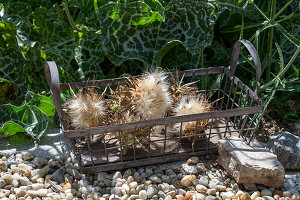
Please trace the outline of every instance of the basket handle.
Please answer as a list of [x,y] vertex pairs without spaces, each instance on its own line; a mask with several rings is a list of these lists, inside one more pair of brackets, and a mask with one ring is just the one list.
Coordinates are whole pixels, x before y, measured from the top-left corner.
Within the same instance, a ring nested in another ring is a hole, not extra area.
[[261,75],[261,64],[259,56],[257,51],[253,45],[247,40],[242,39],[237,41],[236,42],[233,49],[231,62],[230,67],[230,76],[232,77],[235,73],[239,57],[241,44],[243,44],[247,49],[251,55],[255,66],[256,72],[256,87],[254,93],[257,97],[258,89],[258,82],[260,81]]
[[60,86],[59,75],[56,63],[53,61],[45,61],[44,64],[44,71],[46,79],[51,91],[53,101],[60,120],[62,120],[63,112],[61,102],[60,90]]

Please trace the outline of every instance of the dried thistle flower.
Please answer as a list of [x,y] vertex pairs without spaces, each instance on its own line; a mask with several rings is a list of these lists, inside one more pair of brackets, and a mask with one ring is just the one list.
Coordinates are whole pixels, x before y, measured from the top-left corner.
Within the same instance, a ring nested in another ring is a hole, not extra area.
[[[209,103],[205,95],[199,95],[195,96],[183,96],[180,101],[178,105],[175,109],[176,116],[179,116],[193,114],[197,114],[207,112],[212,110],[212,103]],[[182,123],[182,135],[186,136],[193,135],[195,134],[195,130],[197,130],[197,134],[204,132],[207,128],[208,122],[208,120],[198,120],[198,122],[195,121],[187,122]],[[180,129],[180,124],[176,124],[176,129]],[[197,123],[197,127],[196,129],[196,125]],[[181,130],[177,131],[178,132]]]
[[172,102],[171,96],[169,90],[169,85],[166,79],[167,75],[163,72],[155,71],[156,72],[146,74],[144,77],[134,80],[130,91],[131,97],[132,108],[138,119],[144,120],[157,118],[164,117],[168,108],[171,106]]
[[[195,84],[195,83],[199,81],[183,84],[183,81],[184,75],[182,76],[180,80],[177,78],[176,79],[172,73],[170,73],[172,84],[169,89],[173,100],[172,108],[169,111],[168,109],[168,114],[170,115],[174,115],[174,111],[178,105],[183,96],[197,96],[198,93],[199,95],[198,88]],[[178,74],[177,75],[178,77]]]
[[73,129],[85,129],[87,128],[100,126],[105,124],[104,120],[106,112],[105,111],[105,104],[102,97],[95,92],[94,89],[88,89],[84,88],[84,89],[79,90],[78,94],[71,96],[70,100],[66,103],[64,104],[65,112],[67,116],[69,122],[69,126]]

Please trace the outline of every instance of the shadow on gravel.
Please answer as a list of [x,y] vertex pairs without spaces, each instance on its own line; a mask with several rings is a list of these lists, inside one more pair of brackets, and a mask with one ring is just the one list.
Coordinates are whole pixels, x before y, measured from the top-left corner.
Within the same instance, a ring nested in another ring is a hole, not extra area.
[[0,152],[4,152],[9,154],[16,152],[29,151],[35,155],[43,158],[52,157],[58,158],[62,155],[71,153],[70,147],[67,141],[62,134],[58,128],[54,129],[47,130],[45,134],[38,140],[34,140],[25,134],[16,134],[8,138],[4,138],[0,140]]

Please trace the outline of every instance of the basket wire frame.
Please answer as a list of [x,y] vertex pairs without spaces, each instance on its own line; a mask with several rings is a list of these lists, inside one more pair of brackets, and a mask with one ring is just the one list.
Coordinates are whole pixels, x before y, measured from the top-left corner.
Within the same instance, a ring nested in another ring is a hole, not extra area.
[[[260,113],[263,107],[263,101],[257,96],[257,88],[253,91],[239,79],[234,74],[236,67],[241,44],[244,44],[253,58],[257,74],[256,78],[259,82],[260,74],[260,62],[256,51],[251,43],[245,40],[238,40],[234,47],[231,65],[230,69],[223,67],[211,67],[203,69],[195,69],[178,72],[173,72],[173,76],[205,80],[205,84],[203,89],[198,91],[206,95],[212,94],[210,101],[216,101],[211,112],[180,116],[172,116],[158,119],[154,119],[120,124],[109,125],[86,129],[76,130],[68,130],[66,121],[64,120],[61,103],[60,94],[61,90],[69,90],[70,88],[95,87],[102,89],[108,85],[112,85],[125,84],[125,78],[120,78],[90,81],[82,83],[76,83],[60,84],[56,65],[53,61],[45,63],[45,75],[51,90],[55,106],[61,121],[63,134],[67,138],[72,150],[78,161],[81,172],[89,173],[133,167],[143,165],[155,164],[188,158],[192,155],[204,155],[217,152],[217,141],[228,135],[235,135],[243,138],[246,142],[250,142],[254,131],[257,127],[257,120],[254,119],[254,115]],[[193,134],[185,135],[183,129],[186,123],[195,122],[195,128]],[[136,136],[137,130],[145,130],[147,137],[147,141],[137,141]],[[128,144],[121,137],[123,131],[129,131],[133,141]],[[204,132],[199,132],[199,124],[202,120],[208,120],[209,124]],[[215,87],[209,84],[209,80],[220,78],[219,84]],[[156,134],[152,131],[156,128],[163,128],[162,134]],[[101,140],[95,143],[90,140],[94,136],[100,136]],[[123,149],[127,149],[128,153],[123,155]],[[116,137],[111,133],[117,133]]]

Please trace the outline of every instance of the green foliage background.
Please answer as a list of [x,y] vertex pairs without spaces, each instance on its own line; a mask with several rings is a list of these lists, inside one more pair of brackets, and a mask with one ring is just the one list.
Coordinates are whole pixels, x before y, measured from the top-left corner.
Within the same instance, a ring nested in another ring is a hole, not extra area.
[[[221,0],[219,1],[197,0],[73,0],[64,1],[58,0],[37,0],[27,1],[1,0],[0,5],[0,111],[0,135],[9,136],[19,132],[25,132],[35,138],[39,138],[48,126],[49,118],[53,118],[55,111],[43,73],[43,61],[48,60],[54,60],[59,67],[61,82],[84,81],[90,78],[100,79],[120,76],[124,73],[138,74],[146,70],[147,66],[154,68],[184,69],[229,64],[232,46],[237,39],[241,38],[248,39],[254,34],[258,27],[262,26],[264,21],[250,1]],[[284,21],[284,27],[288,29],[289,34],[299,38],[299,6],[295,0],[284,13],[285,17],[292,13],[296,15]],[[288,39],[279,34],[275,34],[276,40],[282,48],[286,63],[290,59],[297,47]],[[265,42],[262,38],[257,45],[264,66],[272,65],[276,74],[279,56],[272,50],[272,60],[264,59],[264,48]],[[249,73],[254,73],[254,69],[249,64],[245,64],[243,68],[248,68]],[[261,8],[268,7],[264,1],[255,1]],[[283,0],[277,3],[279,8],[284,5]],[[299,66],[300,60],[296,59],[295,66]],[[241,62],[247,61],[246,54]],[[247,73],[241,73],[247,78]]]

